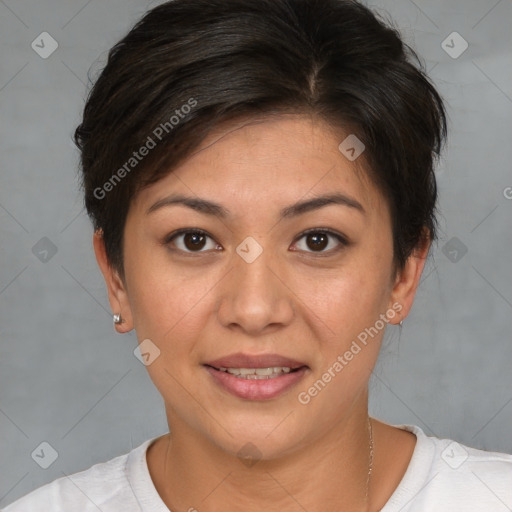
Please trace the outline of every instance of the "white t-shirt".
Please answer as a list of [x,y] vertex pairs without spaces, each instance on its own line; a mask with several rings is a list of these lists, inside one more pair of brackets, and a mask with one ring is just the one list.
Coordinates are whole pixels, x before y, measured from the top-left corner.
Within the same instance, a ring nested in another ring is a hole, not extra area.
[[[381,512],[452,512],[456,511],[473,512],[504,512],[512,510],[512,455],[485,451],[459,444],[449,439],[440,439],[426,435],[421,428],[413,425],[393,425],[417,435],[417,442],[408,468],[400,483]],[[4,512],[118,512],[169,512],[154,486],[146,463],[146,450],[154,438],[146,441],[128,453],[95,465],[84,471],[60,478],[35,490],[3,509]]]

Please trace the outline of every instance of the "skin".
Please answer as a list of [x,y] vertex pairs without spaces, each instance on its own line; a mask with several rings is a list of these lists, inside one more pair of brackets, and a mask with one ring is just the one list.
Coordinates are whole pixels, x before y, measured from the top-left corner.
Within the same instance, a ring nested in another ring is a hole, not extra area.
[[[124,281],[108,262],[100,232],[94,235],[94,249],[107,286],[111,308],[125,319],[116,329],[123,333],[135,328],[139,341],[150,338],[161,353],[146,369],[164,400],[170,433],[157,439],[147,451],[148,468],[158,493],[173,512],[188,511],[192,506],[201,512],[250,511],[320,511],[359,510],[380,510],[392,494],[406,471],[417,439],[413,434],[372,419],[375,448],[369,503],[365,506],[365,489],[369,463],[368,382],[378,356],[384,328],[307,404],[299,403],[298,394],[314,384],[363,331],[398,304],[401,309],[388,324],[397,324],[409,314],[428,250],[428,242],[417,248],[397,275],[393,271],[393,242],[389,208],[384,198],[362,169],[363,157],[351,163],[337,148],[346,135],[313,118],[293,115],[227,124],[211,133],[195,153],[164,178],[138,194],[130,206],[124,234]],[[236,352],[279,354],[305,363],[310,368],[298,384],[275,399],[254,401],[232,396],[217,386],[201,364]],[[231,218],[221,219],[178,205],[162,207],[147,215],[147,210],[160,199],[177,192],[218,202],[233,213]],[[279,210],[296,202],[336,191],[359,201],[365,212],[343,205],[329,205],[289,219],[279,219]],[[164,238],[179,228],[201,228],[211,236],[197,250],[181,236],[166,245]],[[328,228],[345,236],[350,243],[346,246],[330,235],[327,246],[317,247],[301,232],[310,228]],[[247,236],[253,237],[264,250],[256,260],[248,264],[235,250]],[[262,457],[250,468],[237,457],[237,452],[250,441]]]

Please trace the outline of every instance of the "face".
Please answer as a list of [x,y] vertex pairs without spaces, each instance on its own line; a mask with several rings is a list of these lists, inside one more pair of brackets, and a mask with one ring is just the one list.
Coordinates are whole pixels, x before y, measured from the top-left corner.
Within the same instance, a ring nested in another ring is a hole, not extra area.
[[[133,327],[153,360],[146,368],[165,402],[170,430],[197,436],[234,455],[250,441],[268,459],[294,451],[320,438],[367,403],[365,394],[386,325],[404,319],[412,301],[413,278],[419,270],[394,277],[392,227],[387,203],[363,172],[337,149],[345,136],[319,121],[297,115],[264,121],[239,122],[212,133],[195,154],[164,178],[141,192],[132,203],[126,222],[124,246],[125,280],[121,285],[115,276],[106,276],[113,310],[122,312],[126,331]],[[216,204],[176,202],[177,196]],[[310,202],[324,196],[331,196],[332,201]]]

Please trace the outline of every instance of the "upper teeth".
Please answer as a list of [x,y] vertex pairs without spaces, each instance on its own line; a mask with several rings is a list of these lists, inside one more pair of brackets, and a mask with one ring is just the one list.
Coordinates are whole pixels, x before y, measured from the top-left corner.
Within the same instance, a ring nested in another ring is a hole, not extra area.
[[289,367],[279,367],[257,368],[225,368],[221,367],[219,370],[229,373],[240,378],[251,379],[257,379],[272,378],[285,373],[289,373],[292,369]]

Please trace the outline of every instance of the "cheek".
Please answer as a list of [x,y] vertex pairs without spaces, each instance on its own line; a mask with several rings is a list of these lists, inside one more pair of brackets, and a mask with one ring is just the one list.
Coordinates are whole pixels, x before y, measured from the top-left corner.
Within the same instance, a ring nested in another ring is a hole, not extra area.
[[204,310],[208,302],[208,290],[214,286],[214,281],[206,275],[192,277],[186,273],[180,272],[170,275],[170,268],[161,270],[155,265],[145,266],[141,264],[137,270],[138,276],[133,279],[134,286],[131,292],[133,307],[132,311],[136,329],[146,336],[150,335],[164,342],[181,337],[180,333],[185,330],[188,338],[194,335],[193,326],[199,322],[200,313]]
[[[134,322],[134,327],[139,340],[149,338],[158,346],[164,356],[168,367],[177,367],[185,358],[192,362],[201,357],[196,352],[196,340],[200,339],[213,307],[214,289],[222,275],[193,265],[172,265],[162,248],[144,249],[139,246],[127,254],[126,262],[127,276],[131,310]],[[176,368],[180,373],[184,368]]]
[[389,273],[384,266],[373,258],[364,258],[362,254],[357,260],[359,264],[351,266],[344,272],[340,272],[340,277],[324,282],[326,295],[316,312],[330,329],[321,346],[321,362],[318,373],[312,380],[312,384],[318,380],[332,382],[322,392],[323,397],[316,400],[315,407],[321,408],[324,403],[336,404],[339,410],[350,406],[349,402],[357,396],[367,383],[378,357],[381,339],[388,323],[381,321],[381,315],[386,314],[388,306],[388,285]]
[[355,257],[358,263],[339,271],[336,276],[332,276],[331,279],[321,281],[322,290],[320,296],[320,289],[313,290],[311,296],[317,297],[317,306],[326,322],[330,326],[337,332],[345,333],[366,327],[369,322],[373,323],[386,309],[389,295],[389,271],[376,261],[370,261]]
[[195,279],[183,272],[170,273],[171,267],[162,268],[155,259],[141,257],[137,259],[131,274],[130,300],[135,330],[139,341],[150,339],[160,351],[158,357],[146,368],[154,384],[166,401],[172,397],[173,404],[185,410],[190,398],[179,383],[190,382],[200,356],[196,342],[200,339],[204,326],[206,308],[211,307],[210,298],[206,291],[215,284],[205,273]]
[[354,278],[340,283],[337,290],[332,290],[329,301],[325,305],[323,317],[330,330],[321,347],[322,357],[321,367],[324,372],[336,362],[339,356],[344,356],[342,377],[337,382],[348,379],[351,385],[356,383],[362,375],[366,373],[365,369],[373,366],[379,350],[382,328],[376,332],[371,330],[371,336],[368,335],[369,330],[379,318],[380,314],[385,312],[385,307],[376,290],[371,291],[367,288],[376,284],[367,282],[362,278]]
[[323,417],[327,423],[334,421],[341,411],[349,410],[367,384],[378,357],[380,343],[387,324],[381,320],[381,315],[387,312],[387,297],[385,291],[386,273],[357,271],[353,270],[339,278],[324,282],[324,299],[315,303],[315,316],[320,317],[330,329],[323,329],[324,337],[320,338],[318,363],[314,373],[300,390],[302,394],[299,403],[308,403],[309,411],[313,417]]

